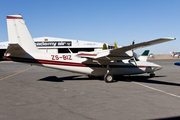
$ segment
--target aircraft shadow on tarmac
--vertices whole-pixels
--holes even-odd
[[[73,76],[61,77],[59,78],[55,76],[50,76],[43,78],[37,81],[45,81],[54,82],[58,82],[71,81],[84,80],[97,80],[97,78],[95,79],[91,79],[82,75],[75,75],[77,76]]]
[[[143,83],[156,84],[168,85],[173,86],[180,86],[180,84],[178,83],[176,83],[164,81],[155,80],[156,78],[163,77],[167,77],[165,76],[157,76],[154,78],[152,78],[148,76],[139,75],[137,76],[115,76],[115,78],[116,82],[113,83],[120,82],[139,82]],[[55,76],[49,76],[38,80],[38,81],[42,81],[57,82],[72,81],[76,81],[85,80],[83,81],[90,80],[98,80],[103,81],[103,79],[101,78],[89,78],[83,75],[78,75],[74,76],[60,77],[59,78]]]
[[[177,117],[170,117],[164,118],[152,119],[148,119],[151,120],[180,120],[180,116],[175,116]]]

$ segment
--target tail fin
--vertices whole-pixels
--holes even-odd
[[[29,32],[28,28],[26,26],[25,22],[22,17],[21,15],[10,15],[8,16],[7,17],[7,26],[8,30],[9,46],[11,46],[13,44],[17,44],[28,53],[37,53],[38,51],[38,50],[30,33]]]
[[[141,61],[147,61],[147,58],[149,54],[149,50],[145,50],[138,59]]]
[[[173,55],[173,52],[170,51],[170,54]]]

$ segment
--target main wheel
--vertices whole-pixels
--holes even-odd
[[[106,83],[110,83],[113,82],[113,76],[109,74],[106,74],[104,77],[104,79]]]

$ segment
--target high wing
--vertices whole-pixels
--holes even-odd
[[[100,61],[105,61],[118,60],[127,59],[133,57],[132,49],[133,50],[135,50],[136,49],[145,47],[157,44],[169,41],[175,40],[175,38],[161,38],[153,40],[146,42],[144,42],[132,45],[126,46],[112,50],[104,50],[92,52],[82,52],[77,54],[77,56],[84,58],[92,59]]]
[[[111,50],[111,54],[113,55],[116,54],[120,54],[124,52],[129,50],[141,48],[153,45],[165,42],[174,40],[177,38],[160,38],[158,39],[153,40],[146,42],[144,42],[132,45],[122,47],[118,49]]]

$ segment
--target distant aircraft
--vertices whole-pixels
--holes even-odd
[[[45,67],[63,70],[73,72],[89,75],[89,77],[94,76],[103,76],[105,81],[105,82],[109,83],[114,81],[113,76],[116,75],[130,75],[135,74],[150,73],[150,76],[155,76],[155,71],[159,70],[162,68],[161,66],[151,62],[147,62],[145,58],[140,57],[140,60],[133,56],[132,50],[148,46],[165,42],[175,40],[175,38],[162,38],[150,41],[127,46],[111,50],[110,49],[90,52],[67,53],[56,54],[50,53],[43,53],[37,49],[31,36],[21,15],[11,15],[7,17],[7,25],[8,31],[9,45],[7,50],[5,54],[5,58],[9,60],[26,63],[33,64]]]
[[[178,57],[179,59],[180,53],[180,52],[171,52],[169,53],[173,56],[171,57]]]
[[[180,66],[180,62],[176,62],[176,63],[173,64],[179,66]]]
[[[148,57],[151,58],[155,58],[154,54],[152,53],[150,53]]]

